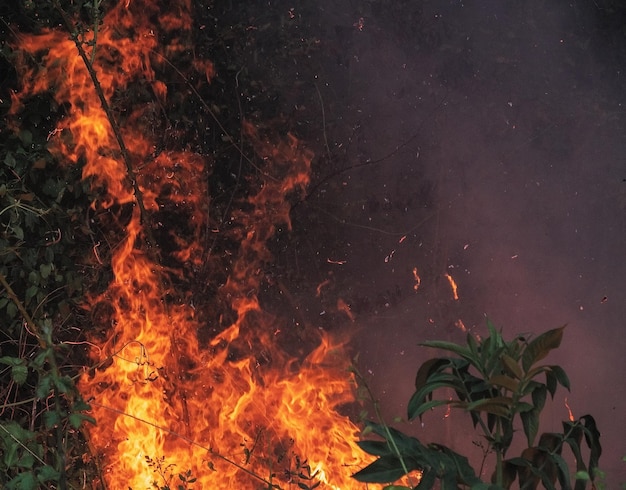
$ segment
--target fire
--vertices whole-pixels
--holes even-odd
[[[279,226],[291,227],[287,195],[304,191],[308,183],[312,154],[293,136],[274,141],[251,123],[244,123],[244,133],[266,165],[263,179],[250,197],[245,211],[234,211],[231,216],[233,238],[240,244],[230,263],[229,277],[219,292],[234,313],[231,323],[218,328],[210,340],[201,344],[197,334],[208,322],[195,307],[191,290],[195,276],[207,261],[205,233],[210,227],[206,198],[211,161],[189,151],[156,151],[157,143],[145,123],[158,105],[167,103],[167,85],[156,78],[155,59],[183,51],[185,31],[192,23],[188,2],[174,2],[171,11],[161,13],[155,3],[123,0],[107,14],[99,31],[92,63],[107,103],[132,108],[131,113],[105,113],[90,75],[73,42],[63,30],[45,30],[40,34],[19,38],[21,53],[41,57],[40,67],[28,68],[25,55],[22,92],[14,96],[12,114],[17,114],[24,98],[51,90],[57,103],[68,107],[66,116],[49,136],[50,149],[63,163],[83,165],[83,173],[100,197],[91,207],[123,230],[123,239],[109,250],[112,279],[106,291],[88,300],[96,329],[107,331],[107,340],[91,353],[96,368],[84,374],[79,385],[99,425],[87,428],[92,445],[101,456],[107,488],[142,489],[165,485],[190,470],[200,488],[276,488],[309,476],[323,488],[344,489],[359,488],[349,475],[368,462],[356,444],[359,428],[339,411],[354,401],[352,380],[348,374],[345,342],[321,334],[317,346],[303,359],[289,354],[281,343],[279,321],[263,311],[256,296],[263,280],[262,266],[272,258],[265,244]],[[147,83],[153,98],[136,106],[120,99],[132,83]],[[210,62],[195,59],[191,66],[210,82],[214,72]],[[110,115],[117,116],[127,156],[110,124]],[[98,265],[107,260],[100,246],[92,249]],[[169,39],[167,47],[159,46],[157,39]],[[94,35],[86,32],[85,47]]]

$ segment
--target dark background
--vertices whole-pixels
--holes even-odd
[[[473,333],[484,334],[486,315],[510,338],[521,332],[535,333],[568,324],[562,346],[546,361],[561,364],[571,377],[572,393],[560,392],[546,414],[542,431],[559,430],[566,417],[565,395],[575,416],[591,413],[598,419],[604,451],[601,463],[611,489],[626,481],[626,448],[624,368],[626,300],[623,285],[626,274],[626,153],[625,112],[626,8],[618,3],[578,2],[483,2],[399,1],[361,2],[325,1],[295,9],[320,42],[311,64],[311,103],[323,101],[324,114],[307,124],[325,128],[325,137],[317,133],[318,173],[308,200],[293,208],[294,231],[278,252],[276,265],[292,271],[309,267],[298,284],[303,297],[313,298],[306,281],[330,279],[326,300],[301,299],[314,323],[331,329],[340,320],[353,326],[360,367],[380,399],[388,420],[404,415],[416,369],[431,353],[416,344],[432,337],[463,342],[465,335],[455,323],[459,319]],[[398,425],[426,440],[439,440],[481,457],[467,420],[435,413],[425,419],[425,427]],[[357,318],[352,323],[342,314],[325,319],[339,296],[350,305]],[[459,301],[454,301],[444,273],[449,273],[458,283]],[[423,282],[415,293],[412,269],[416,267]]]

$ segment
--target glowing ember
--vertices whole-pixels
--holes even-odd
[[[449,283],[452,290],[454,300],[458,300],[459,298],[458,294],[457,285],[455,281],[450,274],[446,273],[444,275]]]
[[[414,291],[418,291],[419,288],[421,284],[421,279],[418,273],[418,270],[415,266],[412,271],[414,282],[415,280],[413,287]]]
[[[571,409],[568,403],[567,397],[565,397],[564,402],[566,408],[568,412],[568,415],[570,422],[574,422],[575,420],[575,418]]]
[[[122,1],[106,16],[100,29],[93,64],[105,98],[111,105],[131,84],[140,81],[147,82],[156,100],[134,107],[119,123],[136,182],[131,181],[116,138],[76,46],[63,31],[45,30],[37,36],[20,37],[19,46],[23,53],[43,55],[41,66],[24,71],[22,92],[14,97],[13,114],[17,113],[24,97],[51,90],[58,104],[67,106],[67,116],[50,135],[50,149],[61,161],[83,165],[83,175],[102,196],[92,207],[111,216],[125,238],[112,249],[111,266],[113,278],[106,292],[89,300],[96,318],[106,319],[93,330],[106,330],[108,340],[91,354],[103,367],[84,375],[80,385],[86,399],[90,400],[98,426],[88,428],[91,443],[103,457],[103,470],[108,488],[143,489],[169,483],[166,478],[190,470],[200,488],[273,488],[310,477],[322,484],[317,488],[361,488],[349,475],[367,462],[355,443],[359,429],[337,410],[354,400],[343,343],[322,335],[318,346],[303,360],[294,359],[276,344],[281,332],[274,319],[261,310],[257,297],[264,265],[271,257],[265,244],[279,226],[290,226],[288,194],[303,191],[308,182],[312,155],[292,136],[272,142],[249,123],[243,128],[256,153],[266,162],[265,178],[250,198],[245,212],[232,212],[231,221],[240,247],[231,262],[230,275],[219,293],[228,300],[234,319],[205,345],[199,345],[197,333],[208,320],[199,318],[188,292],[196,270],[202,267],[206,253],[202,238],[209,225],[206,199],[210,165],[203,157],[189,152],[165,151],[156,156],[156,143],[143,123],[156,104],[167,102],[167,86],[156,78],[151,54],[180,52],[185,29],[192,24],[188,3],[175,1],[170,12],[162,12],[152,3]],[[192,66],[210,81],[213,71],[212,63],[196,60]],[[184,223],[186,233],[181,233],[176,222],[161,221],[162,214]],[[96,245],[93,254],[100,265],[105,259]],[[338,308],[353,319],[348,304],[338,303]],[[158,47],[157,39],[170,39],[167,47]],[[168,243],[168,249],[155,248],[155,244]]]

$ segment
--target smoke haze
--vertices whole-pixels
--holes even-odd
[[[416,344],[428,338],[464,339],[457,320],[476,333],[484,333],[486,315],[510,338],[521,332],[538,333],[567,323],[563,345],[548,360],[562,365],[569,374],[573,390],[568,400],[576,417],[590,412],[599,421],[604,452],[601,462],[611,488],[626,480],[623,457],[626,453],[624,362],[625,295],[621,283],[626,274],[626,153],[623,31],[613,29],[621,14],[591,3],[513,2],[372,2],[360,7],[325,0],[318,8],[320,39],[326,56],[315,81],[325,111],[323,124],[330,150],[345,154],[344,162],[335,163],[338,173],[313,191],[307,209],[324,223],[324,240],[313,241],[323,277],[330,277],[358,316],[355,348],[360,351],[360,366],[381,399],[388,417],[404,414],[417,367],[430,353]],[[558,430],[567,413],[561,392],[547,413],[542,430]],[[470,447],[472,434],[446,429],[445,443]],[[441,431],[412,427],[415,434],[442,440]],[[457,282],[459,299],[454,301],[446,272]],[[414,267],[422,281],[415,293]],[[435,415],[426,425],[443,426]],[[296,223],[304,213],[296,211]]]

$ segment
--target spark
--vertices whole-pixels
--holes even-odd
[[[571,409],[568,403],[567,397],[566,396],[564,402],[566,409],[567,409],[570,422],[574,422],[575,420],[575,418]]]
[[[322,288],[330,284],[330,280],[328,279],[326,279],[317,286],[316,291],[316,297],[320,297],[321,295]]]
[[[415,280],[415,284],[414,284],[413,288],[416,292],[418,290],[421,284],[421,279],[418,273],[418,271],[416,267],[414,267],[412,271],[414,280]]]
[[[448,281],[452,290],[454,300],[459,300],[457,284],[450,274],[446,273],[444,275]]]
[[[327,258],[327,262],[331,264],[343,265],[347,263],[347,261],[345,260],[333,260],[329,258]]]

